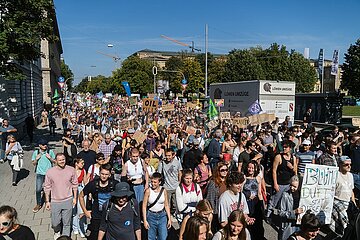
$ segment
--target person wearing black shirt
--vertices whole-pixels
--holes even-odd
[[[101,218],[101,216],[106,204],[111,197],[111,193],[114,189],[118,181],[111,179],[111,164],[105,164],[100,167],[100,177],[96,177],[85,186],[83,190],[79,195],[79,199],[80,205],[83,211],[87,218],[91,219],[90,224],[87,229],[91,231],[90,237],[89,235],[88,240],[97,240]],[[91,195],[91,201],[87,200],[87,204],[93,206],[86,206],[84,197],[87,196],[88,200]]]
[[[4,205],[0,207],[0,240],[5,240],[9,239],[16,240],[35,240],[35,238],[34,234],[30,228],[26,226],[18,224],[17,223],[17,211],[12,207]]]
[[[202,154],[202,152],[199,148],[199,143],[200,143],[198,139],[194,139],[192,145],[191,149],[187,152],[185,154],[183,160],[183,169],[192,169],[194,172],[195,167],[200,163],[200,159]]]
[[[119,182],[121,183],[116,184],[115,189],[111,194],[111,199],[109,203],[105,205],[104,210],[102,213],[101,222],[99,232],[98,239],[103,239],[105,236],[105,240],[116,240],[120,239],[133,240],[141,240],[141,224],[140,220],[139,207],[138,202],[130,198],[134,193],[130,191],[130,187],[128,183],[124,182]]]
[[[84,159],[85,163],[84,165],[84,169],[87,171],[91,165],[95,164],[96,162],[96,152],[92,150],[90,150],[90,141],[86,139],[82,143],[83,150],[78,153],[77,157],[80,158]]]

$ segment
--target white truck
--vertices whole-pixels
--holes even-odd
[[[242,116],[247,116],[255,113],[274,113],[281,121],[285,119],[286,116],[290,116],[291,120],[294,121],[295,99],[295,82],[259,80],[250,80],[252,81],[247,81],[223,83],[215,83],[210,85],[210,97],[213,101],[216,99],[224,99],[224,106],[220,108],[220,112],[232,112],[230,113],[240,112]]]

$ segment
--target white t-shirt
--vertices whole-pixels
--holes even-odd
[[[351,199],[354,187],[354,181],[352,173],[349,172],[345,174],[343,174],[340,172],[339,171],[336,183],[335,195],[335,199],[336,198],[343,201],[347,201],[347,203]]]
[[[220,223],[223,222],[227,221],[229,216],[232,211],[237,210],[238,203],[239,199],[239,193],[235,195],[233,193],[231,190],[227,190],[220,196],[219,201],[219,211],[218,209],[219,215],[219,219]],[[249,211],[245,195],[242,193],[241,200],[241,202],[239,206],[239,210],[242,210],[244,214],[249,214]]]

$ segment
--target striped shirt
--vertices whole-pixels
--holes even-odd
[[[298,152],[296,155],[297,160],[298,158],[298,173],[303,174],[304,174],[305,169],[305,165],[307,164],[311,164],[312,162],[315,158],[315,153],[311,151],[308,151],[304,152]]]

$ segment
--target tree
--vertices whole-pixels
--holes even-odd
[[[224,57],[220,57],[215,59],[208,65],[208,82],[209,84],[213,83],[222,82],[224,78],[226,62],[226,58]]]
[[[289,69],[288,69],[290,77],[289,81],[293,81],[296,82],[296,92],[310,92],[314,90],[314,85],[316,84],[317,78],[317,74],[315,68],[310,65],[310,61],[307,59],[305,59],[303,55],[294,52],[290,55],[289,62]]]
[[[129,83],[132,92],[144,94],[153,92],[153,86],[154,88],[153,80],[153,76],[152,71],[153,63],[148,60],[142,59],[134,55],[127,58],[123,63],[121,68],[113,72],[113,76],[112,87],[116,93],[124,93],[123,86],[122,88],[121,82],[126,81]]]
[[[225,65],[225,71],[224,75],[223,82],[231,82],[251,80],[260,79],[265,79],[263,70],[261,65],[254,54],[250,50],[244,49],[246,50],[235,50],[237,49],[231,50],[228,56],[228,59]]]
[[[184,60],[184,65],[182,71],[184,73],[185,77],[188,81],[188,85],[186,90],[189,92],[199,92],[199,88],[203,88],[204,86],[204,76],[201,70],[201,67],[199,63],[195,60],[189,58]]]
[[[69,91],[71,91],[73,86],[73,78],[74,76],[71,70],[67,64],[66,64],[64,60],[61,60],[61,67],[60,65],[61,71],[61,75],[66,81],[67,86]]]
[[[100,75],[91,78],[91,81],[88,81],[86,88],[86,92],[89,92],[93,94],[97,93],[101,91],[105,93],[110,92],[111,92],[111,87],[110,89],[111,82],[110,78]]]
[[[76,92],[86,93],[86,91],[88,83],[88,77],[84,77],[78,85],[74,87],[73,91]]]
[[[57,36],[53,33],[53,29],[55,16],[55,12],[53,4],[51,0],[2,0],[0,3],[0,75],[4,75],[7,79],[18,79],[21,75],[20,71],[16,66],[11,59],[22,63],[27,60],[29,61],[38,59],[42,55],[40,47],[41,39],[46,39],[52,42],[57,41]]]
[[[345,90],[348,90],[349,95],[358,98],[360,97],[360,39],[359,39],[354,43],[356,44],[351,44],[348,50],[345,54],[345,61],[342,68],[343,72],[342,77],[341,88]]]
[[[176,93],[181,92],[182,87],[181,86],[181,81],[182,77],[181,73],[173,72],[160,72],[159,77],[163,78],[165,80],[169,80],[169,84],[170,88],[171,91]],[[165,64],[165,70],[174,71],[182,71],[184,64],[183,59],[179,57],[171,57]]]

